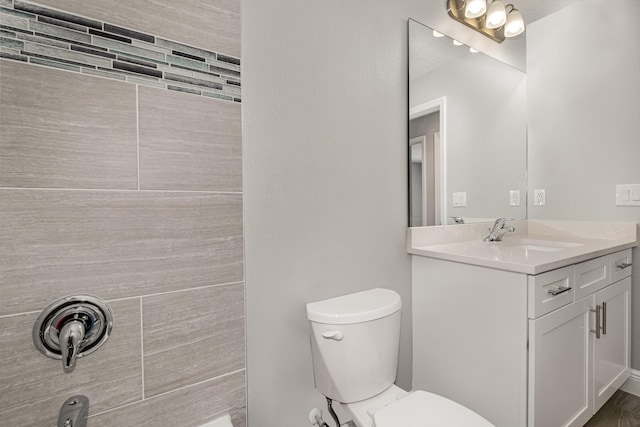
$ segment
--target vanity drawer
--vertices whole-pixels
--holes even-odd
[[[532,276],[528,276],[528,316],[531,320],[537,318],[558,308],[573,302],[574,298],[574,291],[575,269],[573,265]]]
[[[610,283],[614,283],[624,278],[631,276],[632,272],[632,249],[628,249],[610,255],[610,270],[611,274]]]
[[[575,265],[575,298],[578,300],[599,290],[609,285],[611,276],[610,273],[610,256],[608,255],[580,263]]]

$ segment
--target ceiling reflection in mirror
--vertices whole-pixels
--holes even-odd
[[[526,74],[480,52],[472,52],[468,46],[455,44],[453,40],[416,21],[409,20],[409,223],[411,227],[492,221],[499,217],[514,219],[526,219]]]

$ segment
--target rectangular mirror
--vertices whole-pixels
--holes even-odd
[[[410,227],[491,221],[499,217],[514,219],[526,219],[526,177],[527,132],[526,125],[526,74],[480,52],[473,52],[468,46],[455,44],[453,40],[410,18],[408,25],[409,39],[409,221]]]

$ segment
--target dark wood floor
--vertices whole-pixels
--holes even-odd
[[[584,427],[640,427],[640,398],[619,389],[592,418],[588,422]]]

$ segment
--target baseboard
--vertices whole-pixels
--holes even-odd
[[[622,385],[621,389],[624,391],[634,395],[640,397],[640,371],[632,369],[630,378]]]

